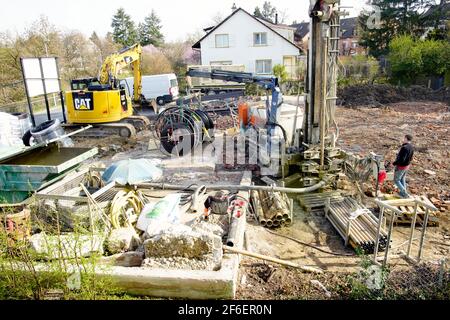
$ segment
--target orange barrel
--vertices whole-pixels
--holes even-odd
[[[240,127],[243,128],[248,125],[248,110],[249,112],[248,104],[244,102],[240,102],[242,103],[238,103],[238,112]]]

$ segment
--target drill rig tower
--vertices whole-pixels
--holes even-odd
[[[305,113],[303,127],[303,142],[311,148],[318,145],[320,146],[320,165],[323,170],[324,164],[325,148],[328,147],[334,148],[337,136],[329,131],[333,125],[338,133],[337,126],[334,118],[337,98],[337,79],[339,48],[340,30],[340,0],[310,0],[310,35],[308,53],[308,64],[306,83]]]

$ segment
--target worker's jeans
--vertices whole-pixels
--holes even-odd
[[[394,181],[396,186],[398,187],[400,195],[403,197],[407,197],[408,195],[407,191],[406,176],[407,170],[398,170],[396,167],[394,174]]]

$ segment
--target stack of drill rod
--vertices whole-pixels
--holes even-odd
[[[252,190],[251,193],[251,198],[253,202],[255,210],[255,213],[260,224],[265,227],[269,228],[273,228],[291,225],[293,220],[292,213],[292,208],[293,204],[292,202],[285,193],[261,191]]]
[[[350,198],[345,198],[344,200],[336,202],[331,202],[326,208],[326,216],[328,219],[347,243],[351,245],[354,249],[359,248],[363,250],[365,254],[373,253],[377,236],[378,220],[372,213],[354,200]],[[379,240],[379,245],[378,250],[381,251],[385,250],[387,245],[387,233],[385,230],[381,229]],[[360,215],[355,219],[350,219],[351,215],[358,210],[364,210],[364,213]]]

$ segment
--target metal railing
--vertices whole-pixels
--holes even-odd
[[[403,256],[408,260],[418,264],[422,260],[423,249],[430,211],[439,211],[435,206],[416,198],[409,199],[389,200],[384,201],[376,199],[375,201],[380,208],[380,214],[378,222],[378,229],[373,258],[373,262],[379,266],[378,258],[377,256],[382,222],[385,212],[390,212],[390,224],[388,234],[387,246],[384,255],[383,266],[386,266],[388,260],[390,243],[394,222],[396,217],[405,214],[394,206],[396,205],[409,206],[414,206],[414,210],[411,223],[410,234],[406,253],[403,252],[402,256]],[[416,224],[419,206],[423,206],[425,209],[425,214],[421,231],[418,254],[416,259],[411,258],[411,250],[414,239],[415,226]]]

